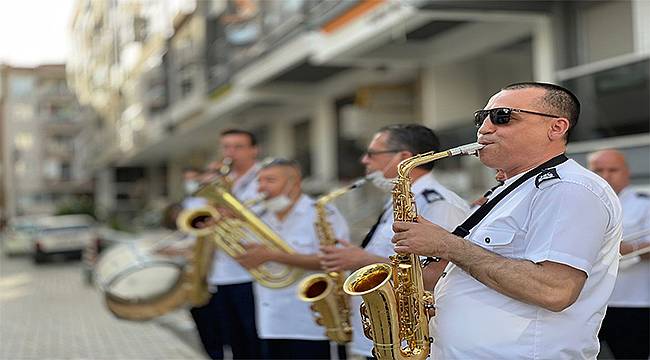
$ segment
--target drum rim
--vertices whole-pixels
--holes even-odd
[[[135,300],[130,300],[110,292],[109,287],[113,285],[116,281],[124,279],[125,277],[134,273],[139,270],[147,268],[147,266],[143,266],[139,264],[130,268],[124,270],[115,275],[113,278],[99,285],[102,292],[113,300],[128,304],[145,304],[148,302],[156,301],[160,299],[177,287],[182,282],[185,265],[173,261],[159,260],[146,263],[146,265],[155,265],[153,266],[161,265],[166,266],[170,265],[180,270],[177,275],[173,285],[170,289],[164,292],[145,299]]]

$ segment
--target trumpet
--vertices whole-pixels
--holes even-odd
[[[360,309],[365,335],[374,342],[373,354],[379,359],[422,360],[428,357],[432,340],[429,336],[428,320],[430,316],[429,310],[433,308],[433,295],[424,289],[421,264],[416,254],[398,254],[390,256],[390,264],[383,263],[368,265],[354,272],[345,280],[344,291],[350,295],[362,296],[364,301]],[[416,222],[417,212],[414,197],[411,191],[410,173],[415,167],[444,158],[459,155],[474,155],[484,146],[476,142],[441,152],[428,152],[403,160],[398,166],[398,175],[392,191],[394,221]]]

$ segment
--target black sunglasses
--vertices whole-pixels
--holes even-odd
[[[506,124],[511,121],[511,113],[525,113],[554,118],[559,118],[559,116],[526,110],[512,108],[500,107],[501,108],[496,108],[484,110],[477,110],[474,114],[474,123],[477,128],[481,126],[488,115],[489,115],[491,122],[495,125],[502,125]]]

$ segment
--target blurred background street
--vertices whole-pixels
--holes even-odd
[[[0,359],[205,359],[194,333],[193,324],[187,311],[180,310],[154,322],[131,322],[117,319],[106,310],[99,292],[87,284],[80,270],[79,262],[57,260],[47,264],[35,266],[29,257],[3,257],[0,261],[0,336],[1,340]]]
[[[202,359],[204,355],[185,304],[149,322],[118,321],[104,306],[105,293],[92,283],[101,254],[121,245],[123,263],[114,255],[101,272],[107,282],[135,270],[152,269],[160,248],[143,246],[143,237],[158,241],[176,226],[170,214],[191,192],[184,172],[209,170],[209,164],[225,160],[218,148],[219,132],[233,127],[248,131],[257,138],[261,159],[269,156],[295,159],[301,166],[304,192],[315,197],[365,175],[360,160],[376,130],[393,123],[418,123],[434,129],[445,149],[477,141],[473,113],[504,85],[525,81],[555,82],[574,92],[583,102],[580,120],[569,141],[567,155],[585,166],[586,154],[599,149],[618,148],[629,162],[631,186],[636,190],[650,190],[650,0],[568,1],[316,0],[0,0],[0,250],[0,359]],[[473,156],[438,161],[433,172],[438,180],[469,203],[495,185],[494,172]],[[359,244],[382,208],[384,194],[368,185],[335,202],[349,223],[352,243]],[[187,271],[188,261],[168,263],[172,281]]]

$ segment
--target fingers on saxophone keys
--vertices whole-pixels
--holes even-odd
[[[415,223],[409,222],[397,221],[393,223],[393,230],[396,234],[397,233],[409,230],[414,224]]]
[[[396,232],[391,240],[393,243],[397,245],[398,242],[403,241],[408,239],[407,234],[404,232]]]

